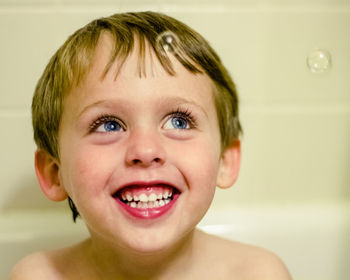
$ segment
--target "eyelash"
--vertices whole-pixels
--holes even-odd
[[[122,127],[124,127],[121,121],[116,117],[112,115],[102,115],[92,122],[92,123],[89,127],[89,133],[91,133],[97,130],[98,128],[99,127],[105,123],[110,121],[114,121],[118,123]]]
[[[167,120],[171,118],[178,117],[182,118],[187,121],[191,129],[196,127],[196,120],[193,115],[191,111],[187,109],[183,109],[179,108],[178,109],[174,111],[169,114]],[[121,127],[125,127],[124,126],[120,120],[116,117],[112,115],[102,115],[92,122],[90,126],[89,127],[89,133],[95,132],[100,126],[107,122],[112,121],[118,122]]]
[[[178,109],[170,113],[167,119],[168,120],[171,118],[178,117],[182,118],[187,121],[191,129],[196,127],[197,125],[196,120],[193,115],[191,111],[189,109],[185,109],[179,108]]]

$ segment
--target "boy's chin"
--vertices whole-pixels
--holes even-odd
[[[128,250],[140,255],[150,255],[154,254],[170,252],[179,247],[181,247],[181,244],[185,243],[186,238],[180,238],[174,234],[160,234],[162,235],[154,236],[156,235],[143,236],[138,240],[132,240],[128,242],[127,248]]]
[[[190,238],[194,229],[187,230],[186,232],[179,232],[179,227],[175,227],[172,229],[163,229],[159,228],[157,229],[144,229],[137,232],[134,231],[133,234],[127,234],[116,237],[110,237],[111,240],[105,240],[101,241],[113,252],[114,250],[116,254],[120,254],[140,256],[163,255],[171,254],[172,252],[176,251],[188,242],[192,238]],[[95,238],[92,235],[92,239],[101,238],[95,236]],[[114,243],[118,239],[119,239],[118,243]],[[115,245],[113,247],[113,242]]]

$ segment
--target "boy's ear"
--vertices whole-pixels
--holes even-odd
[[[38,180],[42,190],[45,195],[51,200],[56,201],[60,201],[65,200],[68,196],[65,190],[61,184],[59,176],[59,164],[56,159],[51,156],[47,151],[41,149],[37,149],[35,153],[35,169]]]
[[[238,176],[240,168],[241,150],[240,140],[236,140],[231,143],[231,145],[222,153],[221,160],[217,180],[217,186],[224,189],[232,186],[235,182]]]

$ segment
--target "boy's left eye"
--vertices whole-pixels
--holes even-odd
[[[172,116],[174,117],[169,118],[165,124],[164,124],[163,128],[166,129],[189,129],[190,127],[189,121],[182,117],[176,116]]]
[[[167,120],[163,126],[163,128],[169,130],[167,129],[186,130],[191,129],[196,127],[196,122],[191,112],[187,110],[183,110],[179,109],[169,115]]]

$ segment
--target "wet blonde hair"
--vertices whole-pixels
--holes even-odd
[[[193,73],[204,73],[209,76],[215,86],[213,91],[220,130],[222,151],[226,148],[235,140],[239,139],[241,128],[238,115],[238,100],[235,86],[229,74],[216,53],[202,36],[182,22],[163,14],[154,12],[117,13],[109,17],[97,19],[91,22],[71,35],[57,51],[50,60],[36,86],[32,104],[32,120],[34,131],[34,139],[38,147],[45,150],[59,161],[59,149],[58,142],[60,121],[64,108],[64,99],[73,87],[78,85],[90,68],[98,41],[102,32],[108,32],[114,40],[114,49],[105,70],[105,75],[116,59],[122,64],[133,50],[135,43],[139,44],[138,48],[141,61],[145,58],[145,43],[149,44],[163,67],[171,75],[176,75],[167,53],[171,52],[182,65],[189,71]],[[139,70],[139,76],[145,75],[144,68],[141,62]],[[74,214],[76,210],[73,202],[69,200],[70,205]]]

